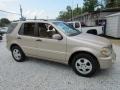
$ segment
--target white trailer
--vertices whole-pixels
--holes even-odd
[[[120,13],[115,13],[117,14],[111,14],[113,15],[106,16],[107,23],[106,30],[106,35],[109,36],[116,38],[120,38]]]

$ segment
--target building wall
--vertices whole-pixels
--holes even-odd
[[[118,16],[115,16],[111,17],[107,17],[107,25],[106,34],[109,36],[116,37],[118,32],[118,23],[119,17]]]
[[[80,16],[76,18],[74,18],[74,20],[82,22],[89,26],[95,26],[96,24],[96,20],[101,20],[105,19],[105,16],[109,16],[108,15],[116,13],[117,12],[103,12],[99,13],[95,13],[97,14],[89,13],[82,16]]]
[[[120,37],[120,17],[119,15],[119,19],[118,22],[119,20],[118,25],[118,37]]]
[[[99,19],[105,19],[105,16],[109,16],[108,15],[116,13],[117,12],[102,12],[104,13],[100,13],[100,15]]]

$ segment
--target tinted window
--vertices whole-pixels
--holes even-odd
[[[80,24],[79,23],[75,23],[75,28],[79,28],[80,26]]]
[[[54,34],[58,34],[57,30],[51,25],[46,23],[38,23],[38,27],[39,37],[44,38],[48,38],[52,39],[52,37]]]
[[[70,25],[73,27],[74,27],[73,23],[67,23]]]
[[[81,27],[87,27],[87,25],[83,22],[81,22]]]
[[[8,28],[7,34],[11,33],[15,28],[16,27],[18,23],[11,23]]]
[[[35,36],[35,23],[25,23],[23,27],[20,28],[23,30],[23,35],[31,36]]]

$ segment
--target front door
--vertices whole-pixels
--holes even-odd
[[[37,50],[36,54],[37,56],[51,59],[58,60],[65,60],[66,56],[66,40],[64,37],[62,40],[58,40],[52,39],[52,36],[55,34],[59,34],[59,33],[52,25],[45,23],[38,23],[37,26],[38,33],[38,37],[36,41],[36,45],[37,49],[36,52]]]

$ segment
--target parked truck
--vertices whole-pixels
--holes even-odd
[[[103,34],[103,26],[87,26],[84,24],[78,21],[74,21],[72,22],[67,22],[68,24],[79,30],[84,33],[88,33],[96,35],[100,35]]]

